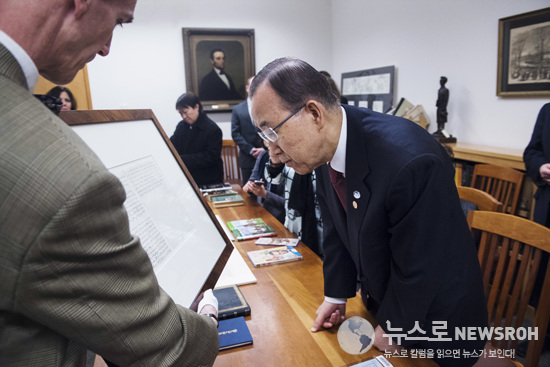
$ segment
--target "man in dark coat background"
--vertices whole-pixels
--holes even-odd
[[[239,148],[239,165],[241,169],[243,184],[243,187],[249,179],[257,158],[264,150],[261,138],[257,135],[257,130],[250,116],[250,100],[248,99],[233,108],[231,123],[231,128],[232,138]],[[246,87],[247,95],[251,83],[254,77],[251,77],[247,80]]]
[[[534,221],[550,228],[550,102],[541,107],[533,132],[532,137],[524,152],[524,160],[526,167],[527,173],[537,186],[537,191],[535,195],[536,203],[534,215]]]
[[[524,152],[524,162],[526,167],[526,171],[529,176],[537,186],[537,190],[534,197],[536,201],[533,218],[534,221],[547,227],[550,227],[550,103],[546,103],[540,110],[535,124],[531,139]],[[548,254],[544,253],[534,286],[533,294],[530,303],[536,306],[538,303],[548,261]],[[548,340],[548,332],[546,337]]]

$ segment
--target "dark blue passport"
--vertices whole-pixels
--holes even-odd
[[[219,337],[219,349],[220,351],[224,350],[252,344],[253,340],[244,318],[243,316],[219,321],[218,331]]]

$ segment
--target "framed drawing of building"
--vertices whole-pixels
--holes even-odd
[[[111,173],[118,177],[125,189],[127,197],[124,205],[128,213],[131,233],[138,236],[150,259],[160,285],[176,302],[189,308],[201,292],[214,287],[229,257],[233,247],[209,206],[204,200],[191,176],[151,110],[97,111],[63,111],[59,115],[88,145],[98,156]]]
[[[198,95],[205,111],[226,110],[231,110],[233,106],[243,101],[246,97],[245,85],[248,78],[255,74],[254,29],[220,29],[182,28],[187,93],[192,92]]]
[[[497,95],[505,97],[530,96],[550,96],[550,8],[546,8],[535,11],[499,19],[498,63],[497,80]]]

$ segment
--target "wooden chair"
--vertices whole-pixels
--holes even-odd
[[[238,161],[238,147],[233,140],[223,140],[222,147],[222,157],[224,168],[224,182],[228,182],[232,184],[237,184],[241,185],[242,183],[241,173]]]
[[[512,327],[516,330],[523,325],[526,315],[533,288],[543,253],[550,252],[550,229],[529,220],[509,214],[483,211],[470,211],[468,215],[468,222],[472,230],[477,230],[481,232],[480,244],[478,254],[483,275],[483,282],[487,299],[490,326],[499,327]],[[544,277],[539,303],[534,311],[532,327],[538,327],[538,340],[529,340],[525,364],[527,366],[537,366],[542,351],[548,323],[550,316],[550,264],[548,264]],[[518,341],[504,340],[499,341],[493,340],[493,345],[506,349],[513,349],[517,347]]]
[[[515,215],[524,175],[522,172],[510,168],[487,164],[477,164],[474,168],[471,187],[479,189],[488,193],[503,204],[503,212]]]
[[[479,210],[485,211],[502,212],[502,203],[489,194],[481,190],[469,187],[457,186],[458,193],[461,200],[462,199],[468,201],[476,205]]]

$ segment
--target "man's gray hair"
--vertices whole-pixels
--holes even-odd
[[[330,85],[325,77],[305,61],[294,58],[285,57],[277,59],[268,64],[258,73],[252,82],[250,89],[250,96],[253,97],[258,87],[266,81],[280,97],[283,101],[284,107],[290,111],[294,111],[302,106],[309,100],[315,100],[321,103],[328,109],[332,109],[340,106],[338,98],[334,93]]]

